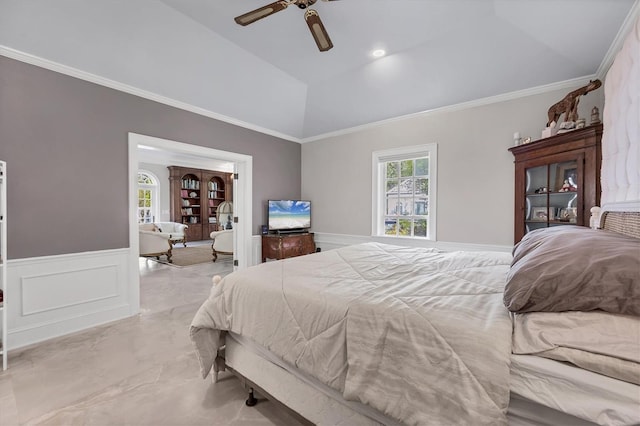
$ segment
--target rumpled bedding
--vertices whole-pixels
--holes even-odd
[[[434,249],[400,247],[376,243],[366,243],[301,257],[266,263],[230,274],[212,288],[211,295],[200,308],[192,321],[190,333],[200,363],[202,376],[206,377],[213,366],[218,348],[224,344],[224,331],[231,331],[251,339],[292,365],[339,391],[347,399],[368,404],[388,416],[408,424],[435,425],[448,424],[505,425],[509,394],[509,372],[512,327],[509,315],[502,302],[505,279],[511,260],[511,254],[494,252],[444,252]]]
[[[624,381],[640,385],[640,318],[635,316],[615,314],[599,311],[581,312],[577,311],[559,312],[538,312],[514,315],[513,354],[533,355],[565,362],[569,362],[581,368]]]

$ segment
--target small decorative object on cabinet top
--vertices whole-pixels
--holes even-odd
[[[559,129],[557,133],[560,134],[568,132],[574,130],[576,127],[576,123],[573,121],[565,121],[560,124],[560,125]]]
[[[590,124],[593,125],[601,123],[599,115],[599,108],[598,110],[597,106],[594,106],[591,112],[591,120]]]
[[[582,118],[579,118],[575,123],[575,128],[578,129],[584,128],[586,125],[586,119]]]
[[[556,122],[554,121],[552,122],[551,122],[549,126],[544,129],[543,129],[542,133],[541,138],[547,138],[555,135],[558,133],[558,129],[554,126],[556,126]]]
[[[522,140],[519,132],[515,132],[513,136],[514,140],[514,146],[518,146],[520,145]]]
[[[547,126],[548,128],[553,121],[558,122],[560,117],[564,114],[564,121],[571,121],[577,119],[577,109],[580,96],[585,95],[591,91],[598,89],[602,84],[600,80],[596,79],[591,81],[586,85],[573,91],[568,93],[564,98],[550,107],[548,111],[548,119]]]

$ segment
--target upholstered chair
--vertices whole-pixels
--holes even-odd
[[[184,247],[186,247],[187,237],[186,231],[189,225],[175,222],[155,222],[156,227],[158,228],[158,232],[165,234],[168,234],[169,238],[173,244],[182,243]]]
[[[167,261],[171,263],[172,251],[172,245],[170,240],[168,234],[162,233],[156,231],[150,230],[148,225],[154,225],[152,224],[139,225],[139,255],[145,257],[155,257],[159,260],[161,255],[166,255]]]
[[[231,230],[227,230],[215,231],[210,233],[210,238],[213,240],[212,245],[212,252],[213,262],[217,261],[218,254],[228,254],[233,255],[233,236],[234,230],[230,229]]]

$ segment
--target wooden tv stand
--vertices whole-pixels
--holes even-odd
[[[313,233],[302,233],[298,234],[270,234],[262,236],[262,262],[265,262],[267,258],[279,260],[314,253],[316,250]]]

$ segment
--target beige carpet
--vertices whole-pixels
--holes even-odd
[[[172,251],[172,263],[167,263],[166,256],[161,256],[159,261],[154,258],[149,258],[150,260],[169,265],[181,267],[204,263],[213,261],[211,245],[199,245],[201,246],[174,247]],[[219,255],[216,263],[228,262],[232,261],[232,255]]]

